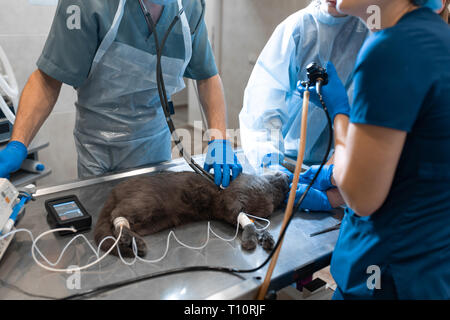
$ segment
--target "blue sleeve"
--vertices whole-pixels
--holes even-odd
[[[354,101],[350,116],[350,122],[355,123],[373,125],[410,132],[417,118],[424,101],[428,89],[427,80],[421,75],[428,74],[424,70],[426,64],[417,47],[403,35],[381,31],[367,40],[360,53],[355,70],[355,84]]]
[[[208,33],[205,21],[204,20],[204,2],[202,1],[202,5],[196,6],[197,15],[199,16],[198,22],[192,38],[192,57],[186,69],[184,76],[191,79],[198,80],[202,80],[207,79],[218,74],[217,68],[213,51],[208,38]]]
[[[78,87],[87,79],[93,59],[97,50],[98,44],[98,31],[97,20],[94,11],[91,7],[87,7],[91,1],[79,0],[60,0],[56,12],[53,23],[42,53],[37,63],[37,67],[43,72],[55,79],[74,87]],[[77,24],[77,14],[79,17],[79,24]]]

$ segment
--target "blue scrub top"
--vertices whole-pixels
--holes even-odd
[[[60,0],[56,12],[52,26],[43,51],[37,63],[39,69],[50,76],[60,81],[77,88],[87,79],[94,57],[101,42],[111,26],[120,0]],[[218,73],[208,35],[204,17],[205,4],[203,0],[182,0],[191,31],[192,37],[192,57],[185,72],[185,77],[197,80],[208,79]],[[138,0],[129,0],[126,4],[124,14],[116,40],[142,50],[155,54],[153,45],[154,37],[150,33],[140,6]],[[174,28],[166,44],[163,55],[170,57],[184,59],[184,44],[180,28]],[[175,2],[165,6],[156,27],[159,37],[159,41],[161,41],[172,20],[178,14],[178,4]],[[80,29],[70,29],[66,26],[72,22],[73,11],[68,10],[73,5],[80,7]]]
[[[374,125],[404,131],[408,134],[389,194],[383,206],[370,217],[359,217],[351,210],[347,211],[332,259],[331,270],[338,286],[337,297],[352,298],[450,299],[450,27],[436,14],[425,7],[405,15],[394,27],[374,33],[366,42],[360,53],[355,71],[355,95],[350,117],[352,123]],[[381,289],[373,288],[375,270],[373,266],[379,267],[381,274]]]

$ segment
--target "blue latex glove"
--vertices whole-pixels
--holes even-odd
[[[208,147],[208,151],[206,157],[204,165],[204,169],[208,172],[212,169],[214,170],[214,174],[215,184],[219,186],[221,185],[225,188],[229,186],[231,180],[236,179],[242,172],[242,166],[239,162],[230,142],[226,140],[214,140],[209,143]]]
[[[16,141],[10,141],[4,150],[0,151],[0,178],[9,178],[10,173],[14,172],[20,169],[23,162],[26,158],[28,153],[26,146],[20,142]]]
[[[289,177],[289,182],[292,182],[293,178],[293,173],[283,166],[280,164],[283,162],[284,156],[277,154],[268,154],[263,157],[263,158],[261,166],[277,172],[282,172],[288,175]]]
[[[317,178],[312,186],[312,188],[322,191],[326,191],[327,190],[336,187],[331,183],[331,179],[333,174],[334,165],[325,165],[320,172]],[[312,166],[306,171],[300,175],[299,183],[309,185],[312,180],[320,167],[319,165]]]
[[[322,87],[322,93],[323,99],[330,115],[331,120],[334,122],[335,116],[339,114],[343,114],[348,116],[350,112],[350,107],[347,93],[345,87],[340,79],[334,66],[332,62],[328,62],[327,67],[327,71],[329,78],[328,84]],[[310,95],[310,99],[316,106],[322,107],[320,100],[315,87],[309,87]],[[302,96],[306,89],[299,82],[298,89]]]
[[[333,209],[328,199],[326,192],[318,190],[311,188],[308,192],[301,205],[300,206],[301,209],[307,209],[313,211],[329,211]],[[307,184],[299,184],[296,192],[295,203],[296,206],[300,198],[306,190],[308,186]],[[287,204],[290,195],[290,191],[285,200],[285,204]],[[292,183],[289,187],[292,188]]]

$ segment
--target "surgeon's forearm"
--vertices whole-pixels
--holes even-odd
[[[209,128],[210,138],[211,140],[218,139],[227,139],[226,131],[227,127],[227,123],[226,106],[223,87],[219,74],[208,79],[197,81],[200,101],[205,112],[207,119]]]
[[[22,93],[14,126],[11,140],[19,141],[28,147],[42,125],[53,109],[59,95],[62,83],[50,77],[39,70],[35,70],[30,77]]]

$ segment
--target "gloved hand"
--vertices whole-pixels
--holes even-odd
[[[317,178],[312,186],[312,188],[322,191],[326,191],[327,190],[336,187],[332,184],[331,180],[333,173],[334,165],[325,165],[320,172]],[[321,165],[312,166],[306,171],[300,175],[299,183],[308,185],[313,179]]]
[[[289,177],[289,181],[292,182],[294,174],[286,168],[279,163],[283,163],[284,156],[277,154],[268,154],[263,157],[263,158],[261,166],[277,172],[282,172],[288,175]]]
[[[350,107],[347,93],[345,87],[340,79],[334,66],[332,62],[328,62],[327,67],[327,71],[329,78],[328,84],[322,87],[322,93],[323,99],[330,115],[331,120],[334,122],[334,118],[339,114],[343,114],[348,116],[350,112]],[[310,99],[316,106],[322,107],[319,97],[314,86],[309,88],[310,94]],[[302,96],[306,89],[299,82],[298,89]]]
[[[208,172],[212,169],[214,170],[214,174],[215,184],[219,186],[221,185],[225,188],[229,186],[231,180],[236,179],[242,172],[242,166],[239,162],[230,142],[226,140],[214,140],[209,143],[208,147],[208,151],[206,157],[204,165],[204,169]],[[230,170],[232,174],[231,177]]]
[[[6,148],[0,151],[0,178],[9,178],[10,173],[14,172],[20,169],[23,162],[26,158],[28,153],[26,146],[22,143],[18,141],[12,141],[7,144]]]
[[[307,209],[313,211],[329,211],[333,209],[328,199],[326,192],[315,189],[311,187],[299,208],[303,209]],[[299,183],[296,191],[295,204],[296,206],[303,193],[307,190],[308,185]],[[285,200],[285,204],[287,204],[290,195],[290,191]],[[292,183],[289,187],[292,188]]]

